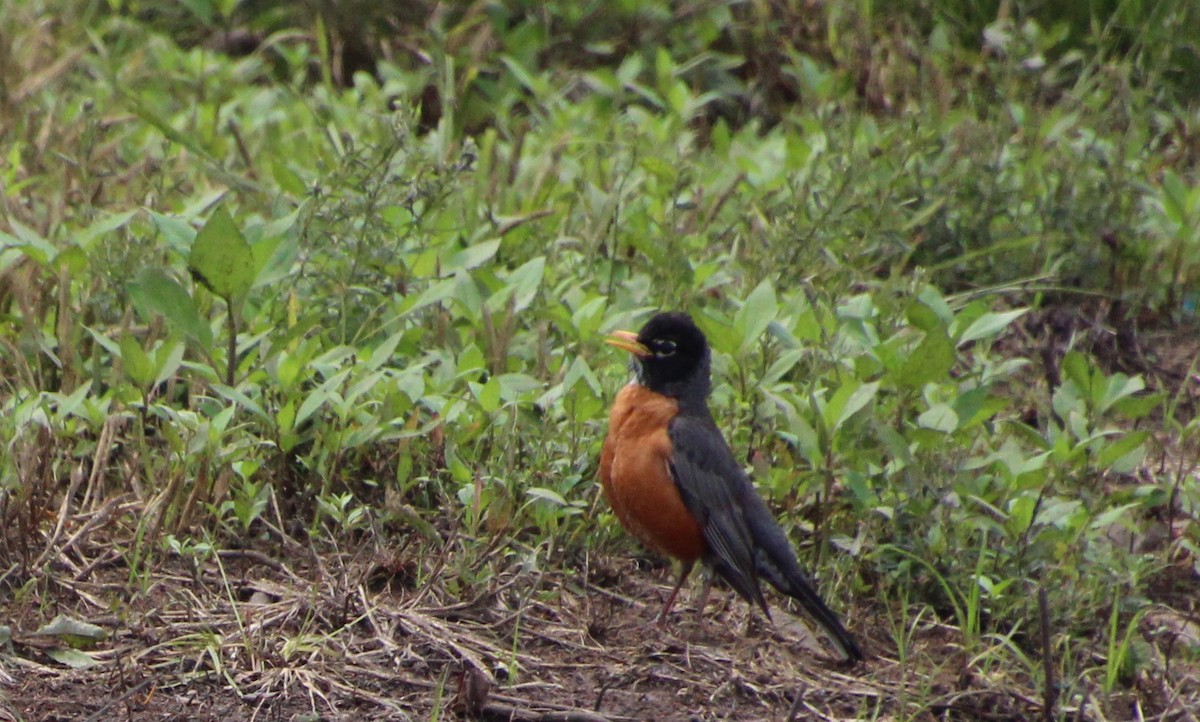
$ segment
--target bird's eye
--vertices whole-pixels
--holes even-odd
[[[657,355],[661,357],[672,356],[676,350],[676,346],[675,342],[668,340],[659,340],[656,344]]]

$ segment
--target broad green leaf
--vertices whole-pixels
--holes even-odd
[[[594,395],[600,396],[602,392],[601,384],[593,371],[582,356],[576,356],[564,377],[562,385],[563,393],[570,393],[579,381],[583,380]]]
[[[405,311],[410,312],[431,305],[440,303],[454,295],[459,282],[454,278],[448,279],[441,279],[430,284],[412,303]]]
[[[1016,319],[1028,312],[1027,308],[998,313],[988,312],[979,317],[964,330],[958,341],[959,345],[974,341],[994,337],[1006,328]]]
[[[493,376],[484,384],[472,383],[470,386],[483,411],[488,414],[492,414],[499,408],[500,400],[500,384],[497,378]]]
[[[64,641],[72,646],[88,645],[107,638],[108,633],[104,628],[77,618],[59,614],[52,621],[38,629],[34,634],[40,636],[52,636]]]
[[[65,270],[70,276],[77,276],[85,272],[89,264],[89,258],[86,252],[78,246],[73,245],[58,253],[53,260],[53,265],[60,270]]]
[[[925,285],[917,295],[917,299],[925,306],[934,312],[940,321],[947,326],[954,321],[954,313],[942,294],[933,286]]]
[[[273,156],[270,165],[273,180],[285,191],[294,196],[303,196],[310,190],[301,176],[288,165],[285,159],[278,156]]]
[[[156,371],[154,382],[156,384],[162,383],[175,374],[181,365],[185,350],[185,346],[181,341],[164,341],[154,353],[153,360]]]
[[[122,352],[119,344],[103,334],[90,327],[86,328],[94,340],[112,356],[116,358],[120,358]]]
[[[1058,497],[1050,499],[1044,502],[1042,508],[1037,517],[1037,523],[1051,525],[1061,529],[1069,528],[1071,517],[1083,508],[1082,502],[1074,499],[1066,499]]]
[[[1096,463],[1099,468],[1106,469],[1122,458],[1139,449],[1148,437],[1148,431],[1141,430],[1131,432],[1116,441],[1101,441],[1103,445],[1096,457]]]
[[[127,333],[122,335],[119,341],[120,354],[125,373],[135,384],[143,389],[149,389],[155,377],[155,369],[152,362],[140,343],[133,335]]]
[[[50,648],[45,650],[46,655],[63,665],[75,669],[87,669],[96,666],[101,663],[90,655],[80,650],[69,648]]]
[[[991,418],[1008,406],[1009,402],[1006,398],[992,395],[986,387],[979,387],[963,394],[953,401],[952,405],[959,418],[959,428],[964,429],[977,425]]]
[[[541,390],[546,386],[543,382],[529,375],[520,373],[507,373],[496,376],[501,388],[501,397],[506,401],[516,401],[526,394]],[[592,375],[590,383],[595,382],[595,392],[598,396],[600,392],[599,382]]]
[[[948,336],[941,330],[926,333],[924,340],[914,348],[894,375],[896,384],[918,389],[928,383],[947,380],[955,359],[954,347]]]
[[[174,216],[170,216],[147,210],[152,221],[163,238],[171,248],[182,256],[187,256],[194,242],[197,232],[187,220]]]
[[[1187,188],[1177,174],[1168,168],[1163,175],[1163,210],[1169,221],[1178,226],[1184,226],[1188,221]]]
[[[78,232],[73,239],[78,246],[85,250],[90,250],[93,244],[102,237],[126,225],[138,211],[126,211],[117,213],[107,214],[85,229]]]
[[[768,326],[778,315],[778,305],[774,287],[769,280],[763,280],[747,297],[735,315],[734,327],[739,336],[742,350],[746,350],[756,343]]]
[[[572,315],[572,326],[581,339],[591,339],[598,331],[603,321],[603,313],[609,301],[608,297],[598,296],[580,306]]]
[[[212,214],[195,238],[189,259],[189,269],[213,293],[232,304],[243,298],[250,289],[256,276],[253,252],[225,207],[220,205]]]
[[[511,288],[515,298],[514,310],[520,312],[529,306],[539,289],[545,268],[545,256],[538,256],[527,262],[512,272],[505,280],[507,286]]]
[[[918,301],[914,301],[907,306],[906,313],[906,318],[911,325],[920,330],[929,333],[944,327],[944,324],[935,311],[925,304]]]
[[[773,385],[781,379],[786,374],[793,369],[802,358],[809,353],[807,350],[798,348],[786,352],[773,362],[759,382],[762,387],[768,387]]]
[[[1064,376],[1075,384],[1078,390],[1085,395],[1089,393],[1091,385],[1091,369],[1085,356],[1077,351],[1069,351],[1065,355],[1061,364],[1061,370]]]
[[[815,468],[819,468],[822,464],[822,453],[818,434],[807,420],[797,414],[790,419],[790,429],[796,445],[809,464]]]
[[[344,382],[346,377],[353,369],[347,368],[337,372],[331,376],[317,388],[312,390],[302,403],[296,415],[295,425],[299,426],[306,422],[321,406],[329,402],[331,398],[338,397],[337,390]]]
[[[557,506],[567,506],[568,503],[564,497],[550,489],[543,487],[532,487],[527,489],[526,494],[533,499],[551,503]]]
[[[1139,419],[1146,416],[1160,406],[1166,398],[1166,393],[1158,392],[1140,396],[1127,397],[1113,403],[1112,410],[1128,419]]]
[[[144,269],[130,285],[129,292],[134,306],[145,321],[150,322],[156,314],[164,317],[172,329],[199,343],[204,349],[211,349],[213,342],[211,328],[202,319],[190,294],[172,277],[159,267],[152,266]]]
[[[1064,419],[1073,414],[1082,415],[1086,410],[1085,406],[1077,392],[1078,387],[1074,383],[1061,385],[1052,396],[1052,408],[1059,417]]]
[[[222,383],[214,383],[211,387],[220,397],[224,398],[245,409],[261,419],[269,420],[270,416],[257,401],[251,398],[238,388],[228,386]]]
[[[0,243],[4,246],[18,249],[27,257],[41,265],[46,265],[59,254],[56,246],[43,238],[29,227],[10,217],[7,220],[15,235],[0,232]]]
[[[275,282],[289,275],[299,255],[298,237],[289,231],[280,234],[267,236],[252,246],[251,251],[254,259],[255,275],[253,285],[259,287]]]
[[[441,271],[443,275],[450,275],[458,271],[474,269],[492,259],[500,248],[501,239],[493,239],[473,245],[450,256],[441,265]]]
[[[837,431],[843,424],[847,420],[871,402],[880,387],[878,382],[863,384],[857,381],[851,380],[837,390],[831,398],[824,411],[826,426],[830,431]]]
[[[850,298],[837,307],[836,314],[839,319],[866,320],[874,317],[877,312],[872,298],[866,294],[861,294]]]
[[[1141,505],[1139,502],[1133,502],[1108,509],[1102,512],[1095,517],[1089,525],[1091,528],[1103,531],[1108,529],[1112,525],[1123,521],[1128,522],[1136,518],[1137,510]]]
[[[932,406],[918,417],[918,426],[945,433],[951,433],[957,429],[959,421],[958,415],[950,405],[943,403]]]
[[[393,357],[396,348],[405,335],[405,331],[398,331],[387,338],[373,350],[370,357],[366,363],[366,368],[373,371],[378,369],[389,362]]]
[[[1145,389],[1145,384],[1141,376],[1129,377],[1121,373],[1117,373],[1107,379],[1107,383],[1103,385],[1102,396],[1096,403],[1096,410],[1101,413],[1106,411],[1116,403]]]
[[[1033,520],[1033,514],[1038,505],[1035,497],[1027,494],[1019,496],[1011,501],[1008,508],[1008,518],[1005,525],[1009,532],[1014,536],[1024,533],[1029,527]]]

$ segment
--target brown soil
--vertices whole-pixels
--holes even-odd
[[[747,626],[748,607],[726,590],[715,588],[703,621],[684,602],[664,629],[654,624],[657,611],[669,588],[670,569],[642,569],[632,560],[589,560],[581,573],[524,569],[497,576],[476,598],[457,602],[439,585],[418,586],[395,575],[396,559],[361,561],[342,555],[294,559],[286,566],[260,552],[226,552],[192,574],[178,558],[146,576],[145,590],[131,595],[126,568],[96,568],[89,582],[69,582],[69,575],[29,579],[60,612],[102,626],[110,635],[87,652],[97,664],[87,669],[71,669],[49,656],[58,639],[33,634],[50,610],[9,600],[15,652],[0,657],[9,678],[0,680],[0,720],[379,720],[474,719],[497,720],[675,720],[852,719],[904,707],[908,695],[940,719],[1026,720],[1038,708],[1032,692],[1006,679],[1007,691],[988,681],[958,678],[963,664],[952,630],[934,624],[918,630],[914,644],[940,653],[945,663],[914,676],[893,658],[886,629],[875,620],[851,617],[872,658],[852,669],[836,663],[793,617],[780,609],[772,626],[758,616]]]

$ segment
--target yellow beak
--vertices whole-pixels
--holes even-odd
[[[641,358],[651,355],[651,350],[637,340],[637,334],[629,331],[615,331],[605,339],[605,343],[629,352]]]

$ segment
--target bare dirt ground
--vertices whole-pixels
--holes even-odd
[[[132,598],[125,596],[127,570],[99,571],[89,582],[54,581],[60,599],[76,598],[77,608],[60,610],[104,627],[111,634],[90,652],[97,666],[72,670],[47,656],[54,640],[23,632],[20,618],[14,626],[15,655],[6,658],[1,719],[40,720],[418,720],[448,718],[597,722],[601,720],[657,720],[855,719],[897,712],[911,686],[913,698],[936,699],[945,719],[1022,720],[1034,715],[1038,703],[1010,679],[1001,690],[988,681],[954,677],[906,679],[904,666],[889,656],[871,619],[853,620],[873,658],[851,669],[837,664],[788,613],[778,610],[774,626],[757,617],[747,632],[747,606],[726,590],[715,589],[704,621],[682,603],[667,628],[656,626],[654,617],[671,581],[669,568],[639,569],[636,561],[590,560],[578,575],[515,568],[477,598],[459,603],[438,598],[431,587],[409,590],[399,577],[386,575],[396,562],[331,555],[308,567],[283,565],[260,552],[234,552],[205,564],[193,575],[180,560],[149,576],[149,587]],[[919,645],[943,647],[952,658],[954,632],[929,624],[917,634]],[[942,669],[960,671],[962,664],[947,664]]]

